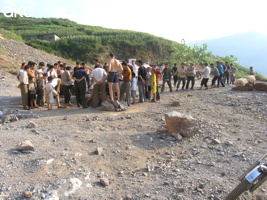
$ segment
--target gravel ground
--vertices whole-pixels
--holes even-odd
[[[89,199],[99,200],[108,199],[148,199],[161,200],[174,199],[189,200],[222,199],[238,184],[238,177],[255,161],[267,152],[267,93],[254,91],[250,92],[240,92],[231,90],[231,86],[206,90],[198,90],[200,82],[196,82],[196,90],[169,92],[168,88],[161,95],[162,100],[158,103],[152,103],[148,102],[135,104],[126,111],[122,112],[109,112],[103,111],[99,108],[80,109],[75,106],[68,110],[58,109],[47,111],[43,108],[24,112],[30,118],[1,124],[0,129],[0,199],[76,199],[82,200]],[[175,111],[190,115],[198,120],[200,124],[200,133],[191,138],[182,138],[178,141],[167,132],[163,114]],[[6,70],[0,68],[0,108],[4,111],[22,110],[20,95],[14,75],[9,74]],[[253,193],[245,192],[240,199],[262,200],[267,199],[266,182]],[[30,139],[34,147],[34,151],[21,152],[17,150],[17,144]],[[173,100],[179,101],[181,105],[176,107],[171,105]],[[29,121],[35,122],[36,127],[28,128]],[[26,198],[27,194],[32,197]]]

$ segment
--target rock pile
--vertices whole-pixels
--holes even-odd
[[[42,115],[39,115],[35,114],[30,111],[26,110],[16,110],[2,109],[0,112],[0,123],[8,123],[18,121],[22,119],[38,118]]]

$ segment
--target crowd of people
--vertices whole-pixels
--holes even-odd
[[[96,58],[93,65],[89,66],[87,62],[82,63],[76,62],[76,66],[73,69],[65,63],[59,61],[53,65],[40,62],[37,67],[37,63],[30,61],[27,64],[23,63],[17,73],[17,77],[20,82],[18,86],[20,88],[23,108],[27,110],[37,108],[41,106],[46,106],[51,111],[55,100],[58,108],[68,109],[73,105],[71,101],[71,95],[76,95],[76,104],[78,107],[87,108],[90,106],[94,108],[100,106],[102,102],[107,101],[113,104],[115,100],[120,101],[124,101],[129,106],[138,102],[159,102],[160,98],[159,87],[161,87],[161,92],[164,92],[166,82],[171,93],[174,86],[178,92],[181,84],[181,90],[194,89],[196,72],[196,68],[192,62],[187,66],[182,62],[179,68],[176,63],[171,67],[166,62],[160,66],[144,64],[142,60],[137,60],[133,59],[130,63],[120,61],[115,58],[114,54],[110,54],[110,60],[102,66]],[[201,71],[203,78],[199,89],[205,88],[209,88],[208,83],[211,73],[213,76],[211,83],[211,88],[223,86],[226,84],[234,84],[236,69],[232,64],[224,63],[217,61],[216,65],[205,63],[204,67]],[[60,96],[64,98],[64,105],[61,107]],[[92,95],[85,95],[88,93]],[[174,82],[172,85],[172,79]]]

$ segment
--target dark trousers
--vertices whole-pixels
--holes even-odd
[[[185,76],[184,78],[178,77],[177,90],[179,87],[182,80],[182,89],[184,89],[185,83]]]
[[[226,78],[225,83],[229,84],[230,77],[229,72],[225,72],[224,76],[225,74],[225,80]]]
[[[187,76],[186,90],[187,89],[189,88],[189,84],[191,81],[191,89],[193,89],[195,82],[195,77],[193,76]]]
[[[223,75],[221,75],[218,77],[218,81],[217,86],[218,88],[221,83],[221,86],[225,87],[223,86],[225,86],[222,79]]]
[[[76,84],[75,86],[75,90],[77,105],[79,106],[80,104],[83,108],[87,107],[86,104],[85,94],[86,92],[86,86],[82,84]]]
[[[158,85],[159,85],[157,81],[157,86],[156,95],[156,99],[159,100],[160,100],[160,96],[159,89]]]
[[[120,91],[120,100],[122,100],[122,98],[124,95],[125,93],[126,95],[126,101],[129,106],[131,101],[130,90],[130,82],[124,82],[121,84]]]
[[[65,104],[70,103],[71,94],[70,93],[70,87],[72,86],[61,85],[62,91],[64,95],[65,103]]]
[[[164,79],[163,82],[161,90],[161,92],[163,92],[165,88],[165,84],[167,81],[168,87],[169,85],[170,92],[172,92],[172,88],[171,81],[170,79]]]
[[[95,108],[99,106],[101,102],[107,101],[106,100],[106,87],[105,89],[106,83],[104,82],[100,84],[95,84],[93,89],[92,96],[92,104],[91,104],[93,108]]]
[[[174,75],[173,77],[174,81],[174,85],[176,85],[177,82],[179,78],[178,79],[178,75]]]
[[[214,76],[212,80],[212,86],[214,86],[216,81],[219,77],[220,76]]]
[[[208,88],[207,84],[209,79],[210,78],[203,78],[201,82],[201,88],[203,85],[207,88]]]
[[[36,101],[37,105],[43,106],[45,102],[45,100],[44,89],[37,89],[37,103]]]

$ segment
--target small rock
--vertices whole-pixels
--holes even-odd
[[[100,147],[98,147],[95,151],[95,152],[97,155],[101,155],[104,149]]]
[[[174,106],[180,106],[181,105],[179,101],[175,100],[174,100],[171,105]]]
[[[147,164],[147,168],[148,172],[150,172],[154,170],[154,166],[151,164]]]
[[[17,145],[16,150],[21,151],[26,151],[24,150],[28,151],[26,150],[34,151],[34,147],[31,141],[29,140],[25,140],[27,141],[22,142]]]
[[[24,193],[24,197],[29,198],[33,197],[32,196],[32,192],[29,191],[25,191]]]
[[[178,140],[178,141],[182,141],[183,137],[180,133],[172,133],[172,136]]]
[[[216,144],[221,144],[220,140],[218,139],[213,139],[213,143]]]
[[[35,122],[29,121],[29,125],[28,123],[27,128],[38,128],[37,124]]]
[[[177,188],[178,192],[182,193],[185,192],[185,188],[178,188],[178,190]]]
[[[64,115],[63,120],[67,120],[67,116],[65,116]]]
[[[106,178],[102,178],[99,180],[102,185],[106,187],[107,186],[109,186],[109,180]]]

